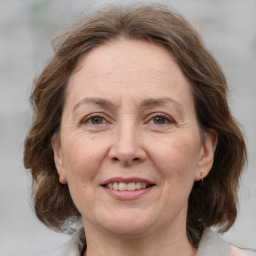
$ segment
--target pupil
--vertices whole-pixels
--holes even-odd
[[[157,116],[159,117],[155,117],[154,119],[154,123],[157,124],[165,124],[165,118],[163,117]]]
[[[102,118],[100,117],[94,117],[92,120],[92,124],[102,124]]]

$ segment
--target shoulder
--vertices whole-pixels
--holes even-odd
[[[215,232],[210,228],[206,228],[203,233],[199,246],[198,251],[196,256],[213,255],[224,256],[228,255],[233,256],[247,256],[242,250],[232,245],[228,242],[223,239],[219,234]]]
[[[211,256],[216,255],[221,256],[225,256],[230,255],[230,244],[219,236],[218,233],[214,232],[211,228],[205,228],[201,238],[196,256],[203,256],[207,255]]]
[[[63,251],[61,247],[59,248],[57,248],[42,254],[39,256],[59,256],[63,255]]]
[[[233,256],[247,256],[243,251],[234,246],[230,245],[230,243],[226,241],[220,236],[210,228],[206,228],[203,233],[198,249],[196,256],[214,255],[223,256],[228,256],[226,255]]]
[[[235,246],[231,246],[231,256],[247,256],[245,253],[236,247]]]
[[[84,232],[84,230],[83,228],[79,228],[72,236],[70,240],[60,247],[47,252],[40,255],[41,256],[80,256],[81,253],[83,249],[86,244]]]

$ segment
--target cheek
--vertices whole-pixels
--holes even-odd
[[[199,149],[199,143],[192,139],[188,139],[177,136],[175,138],[171,138],[167,139],[161,143],[154,144],[154,155],[155,162],[164,178],[170,178],[172,182],[181,183],[187,180],[191,183],[194,179],[194,174],[197,168],[198,157]]]
[[[64,166],[66,173],[68,181],[74,181],[76,178],[78,182],[84,181],[87,182],[93,182],[93,178],[96,174],[100,164],[105,154],[104,148],[100,145],[98,143],[94,143],[92,140],[80,137],[73,140],[71,140],[62,146],[64,146]]]
[[[93,206],[93,202],[96,200],[97,194],[97,176],[100,171],[102,162],[104,158],[105,152],[103,148],[97,143],[91,143],[91,141],[87,139],[83,139],[80,137],[79,139],[66,141],[63,148],[64,148],[64,166],[69,189],[72,198],[77,208],[81,212],[87,211]]]

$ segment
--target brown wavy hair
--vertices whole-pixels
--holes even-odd
[[[241,132],[230,112],[227,100],[228,89],[225,77],[219,65],[203,44],[197,32],[177,13],[165,7],[149,5],[130,8],[114,7],[100,11],[81,21],[70,30],[55,40],[55,55],[34,82],[31,98],[34,114],[32,125],[25,141],[24,156],[24,166],[31,170],[33,181],[33,195],[35,211],[40,221],[52,229],[64,232],[70,230],[70,224],[78,220],[80,215],[71,198],[68,186],[59,183],[58,176],[54,162],[51,144],[51,138],[59,130],[65,98],[65,91],[70,75],[75,70],[81,59],[91,50],[110,41],[117,40],[122,37],[133,40],[141,40],[162,46],[171,54],[189,81],[192,88],[199,128],[204,131],[212,129],[218,133],[218,142],[212,168],[208,176],[201,182],[195,182],[189,198],[187,221],[187,235],[193,245],[197,246],[204,228],[213,225],[219,227],[220,231],[227,231],[235,221],[237,213],[237,193],[240,175],[246,160],[246,146]]]

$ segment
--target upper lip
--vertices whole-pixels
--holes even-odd
[[[122,177],[114,177],[109,179],[108,179],[101,183],[101,185],[105,185],[110,183],[119,182],[129,183],[134,182],[139,182],[146,183],[148,185],[154,185],[155,183],[149,180],[137,177],[131,177],[127,178],[126,176],[126,178]]]

